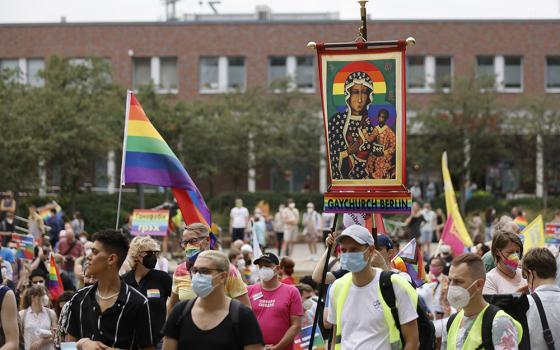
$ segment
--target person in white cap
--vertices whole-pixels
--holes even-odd
[[[238,267],[243,280],[247,285],[252,285],[258,281],[258,270],[257,266],[252,263],[253,257],[253,250],[250,244],[244,244],[241,248],[242,260],[244,263],[242,267]]]
[[[370,261],[375,254],[374,239],[367,229],[359,225],[351,225],[344,230],[338,238],[341,248],[341,267],[351,272],[336,280],[329,291],[329,305],[327,322],[333,325],[334,341],[334,349],[376,349],[389,350],[395,348],[408,350],[417,348],[419,344],[417,302],[418,298],[415,290],[407,280],[397,274],[390,275],[390,282],[393,288],[398,309],[398,316],[400,327],[400,333],[395,323],[392,314],[380,291],[380,281],[382,269],[370,267]]]

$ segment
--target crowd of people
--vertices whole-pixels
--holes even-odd
[[[307,204],[305,213],[301,217],[292,199],[273,213],[261,203],[250,213],[239,198],[230,213],[231,243],[226,255],[207,226],[197,223],[186,225],[181,233],[180,245],[184,255],[173,271],[169,271],[169,262],[161,253],[161,242],[149,236],[128,237],[119,230],[105,230],[88,235],[78,212],[70,220],[54,208],[45,221],[33,206],[29,211],[28,229],[36,244],[33,259],[24,259],[14,252],[19,244],[4,234],[0,250],[3,283],[0,287],[0,316],[5,350],[78,349],[82,350],[131,349],[292,349],[303,346],[305,338],[299,335],[317,321],[317,336],[324,339],[329,349],[465,349],[552,349],[560,343],[560,285],[557,272],[560,261],[556,247],[535,248],[525,252],[519,235],[522,210],[514,208],[512,215],[493,219],[490,226],[471,233],[489,237],[471,248],[469,252],[454,256],[451,247],[441,243],[435,252],[431,244],[423,244],[427,279],[420,285],[395,258],[403,241],[387,234],[373,235],[354,215],[344,219],[342,228],[334,229],[334,215],[317,213],[312,203]],[[406,219],[407,239],[418,238],[421,243],[431,242],[445,220],[426,203],[422,208],[415,203],[411,216]],[[309,249],[309,259],[315,267],[310,276],[298,276],[293,252],[296,241],[302,234]],[[16,204],[12,194],[0,202],[3,220],[15,213]],[[52,263],[58,268],[64,293],[56,293],[52,288]],[[331,248],[319,256],[317,246],[322,241]],[[560,212],[555,219],[560,223]]]

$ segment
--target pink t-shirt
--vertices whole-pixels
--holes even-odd
[[[494,294],[512,294],[517,292],[519,288],[523,287],[527,284],[526,280],[522,276],[521,269],[516,269],[516,275],[512,279],[504,277],[499,271],[497,267],[488,272],[486,275],[486,281],[483,290],[483,294],[493,295]]]
[[[248,286],[248,295],[251,303],[252,309],[257,319],[263,335],[265,343],[275,345],[280,341],[290,326],[290,316],[303,316],[302,300],[298,290],[293,286],[281,283],[279,287],[272,291],[264,290],[260,284]],[[282,350],[293,350],[293,342],[286,347]]]

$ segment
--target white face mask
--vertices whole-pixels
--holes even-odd
[[[49,297],[47,295],[43,295],[41,298],[41,302],[42,306],[46,307],[47,306],[49,305]]]
[[[271,268],[265,267],[261,267],[263,268],[259,268],[258,273],[259,277],[262,281],[267,282],[274,278],[275,274],[273,269]]]
[[[314,303],[312,299],[310,298],[308,299],[307,299],[303,302],[303,306],[304,310],[309,310],[313,307]]]
[[[82,243],[86,243],[88,241],[86,237],[82,236],[80,238],[80,242]]]
[[[290,209],[294,209],[295,207],[295,203],[290,203],[289,206]]]
[[[238,270],[243,270],[245,268],[246,264],[244,259],[239,259],[237,262],[237,266]]]
[[[447,298],[450,305],[456,309],[461,309],[468,305],[472,296],[470,294],[468,290],[475,282],[473,282],[467,289],[459,286],[453,285],[449,286]]]

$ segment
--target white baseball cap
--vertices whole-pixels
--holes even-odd
[[[244,253],[252,253],[253,251],[252,246],[248,244],[244,244],[241,248],[241,252]]]
[[[371,246],[375,244],[373,237],[367,228],[359,225],[354,224],[344,229],[341,234],[337,239],[339,241],[344,237],[350,237],[355,241],[360,244]]]

